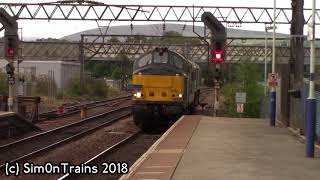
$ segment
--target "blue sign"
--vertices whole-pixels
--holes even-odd
[[[128,84],[128,91],[137,91],[142,90],[142,87],[144,86],[140,85]]]

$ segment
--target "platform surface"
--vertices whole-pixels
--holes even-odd
[[[40,128],[20,115],[14,112],[6,112],[0,111],[0,126],[6,126],[10,125],[11,127],[15,127],[19,129],[24,131],[35,130],[41,130],[41,128]]]
[[[269,127],[267,120],[257,119],[212,118],[203,116],[184,116],[176,125],[164,138],[160,139],[157,145],[148,152],[135,164],[134,171],[130,174],[129,179],[147,179],[200,180],[210,179],[237,180],[271,180],[298,180],[302,179],[315,180],[320,180],[320,152],[316,149],[316,157],[312,159],[304,157],[305,151],[305,145],[302,143],[285,128],[275,128]]]

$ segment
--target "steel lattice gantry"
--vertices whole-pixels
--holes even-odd
[[[129,21],[147,21],[170,22],[201,22],[201,16],[203,12],[208,11],[213,13],[220,21],[228,23],[262,23],[269,24],[273,22],[272,12],[274,8],[262,7],[226,7],[204,6],[188,6],[148,5],[113,5],[90,1],[80,0],[78,1],[63,1],[51,3],[0,3],[0,7],[4,8],[8,13],[14,16],[18,19],[55,20],[90,20]],[[104,44],[97,54],[96,46],[102,46],[98,44],[94,46],[90,45],[85,45],[85,56],[89,57],[96,53],[95,58],[99,57],[104,58],[112,58],[121,52],[126,52],[130,58],[134,59],[149,50],[154,48],[156,44]],[[263,47],[245,46],[231,46],[227,48],[227,62],[242,60],[240,57],[246,56],[254,62],[263,58],[264,52]],[[183,45],[169,45],[171,49],[183,54],[196,61],[208,61],[208,47],[205,45],[200,45],[192,46],[189,54],[183,53]],[[276,24],[291,24],[291,8],[277,8]],[[289,48],[277,48],[278,57],[289,58]],[[304,9],[306,24],[311,20],[311,9]],[[316,10],[316,24],[320,24],[320,9]],[[305,51],[305,58],[309,56],[308,50]],[[268,56],[272,52],[268,47]],[[47,53],[49,56],[53,54]]]
[[[260,23],[269,24],[273,22],[273,8],[263,7],[229,7],[207,6],[189,6],[149,5],[113,5],[95,2],[87,3],[84,0],[83,3],[64,3],[60,2],[54,3],[0,3],[0,7],[5,8],[8,13],[14,16],[18,19],[56,20],[98,20],[121,21],[149,21],[172,22],[201,22],[201,16],[203,12],[208,11],[213,13],[220,21],[228,23]],[[277,8],[276,24],[291,24],[291,8]],[[311,9],[304,9],[304,13],[306,21],[305,23],[309,22],[311,18]],[[316,9],[316,24],[320,24],[320,9]]]
[[[97,60],[114,61],[116,56],[119,54],[126,54],[131,60],[135,60],[140,56],[148,51],[160,46],[166,47],[179,53],[183,54],[196,62],[208,62],[208,46],[203,44],[190,45],[189,50],[191,51],[185,51],[186,44],[152,44],[130,43],[101,43],[97,42],[95,43],[84,43],[83,45],[85,57],[93,57],[92,60]],[[77,61],[79,58],[80,43],[58,42],[22,42],[22,59],[56,59]],[[226,63],[237,63],[243,60],[253,63],[264,63],[264,46],[242,46],[232,45],[227,47],[227,56]],[[290,47],[277,47],[277,58],[279,59],[278,63],[287,63],[290,57]],[[310,56],[310,49],[306,47],[304,52],[305,56],[305,61],[307,64]],[[267,51],[268,61],[271,61],[272,48],[268,46]],[[316,49],[317,58],[320,58],[320,49]]]

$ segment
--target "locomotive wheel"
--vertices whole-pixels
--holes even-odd
[[[151,123],[147,120],[149,119],[146,119],[140,116],[134,115],[133,118],[134,122],[142,131],[147,132],[151,130]]]
[[[195,106],[193,102],[189,107],[189,113],[192,114],[195,110]]]
[[[195,107],[199,105],[200,103],[200,91],[197,91],[195,99]]]

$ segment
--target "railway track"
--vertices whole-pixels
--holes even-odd
[[[120,141],[112,146],[103,151],[97,155],[90,159],[83,164],[87,165],[91,165],[90,166],[98,164],[101,164],[108,155],[113,152],[119,149],[124,145],[130,142],[134,139],[141,135],[143,133],[139,132],[135,132],[137,133],[132,134],[125,138]],[[75,179],[75,178],[80,175],[72,174],[67,174],[58,179],[59,180],[71,179]]]
[[[60,180],[81,179],[117,179],[123,174],[129,173],[129,169],[132,164],[146,152],[149,147],[162,135],[147,135],[140,132],[135,133],[131,135],[118,142],[118,143],[108,148],[84,163],[86,165],[93,166],[97,166],[100,172],[96,174],[67,174],[58,179]],[[108,174],[108,173],[104,174],[103,172],[106,167],[102,165],[105,163],[119,163],[119,162],[123,163],[127,163],[127,172],[113,173]]]
[[[125,95],[127,96],[116,97],[118,98],[107,99],[99,101],[89,102],[91,103],[73,105],[65,107],[65,113],[59,114],[58,114],[57,110],[50,111],[43,113],[39,114],[39,119],[40,121],[43,120],[61,117],[63,117],[75,114],[80,112],[82,107],[86,105],[88,109],[91,109],[99,107],[104,106],[108,107],[115,106],[124,102],[131,99],[132,95]]]
[[[87,134],[97,130],[104,126],[109,125],[131,114],[131,106],[124,106],[126,107],[121,107],[115,110],[110,111],[88,118],[68,125],[35,135],[0,147],[0,155],[1,153],[0,162],[0,171],[5,167],[5,163],[8,162],[12,163],[28,159],[37,155],[40,153],[48,151],[54,148],[70,141],[78,139]]]
[[[203,102],[209,92],[215,90],[211,88],[206,88],[208,87],[204,88],[201,88],[200,90],[200,94],[199,101],[200,103]]]

